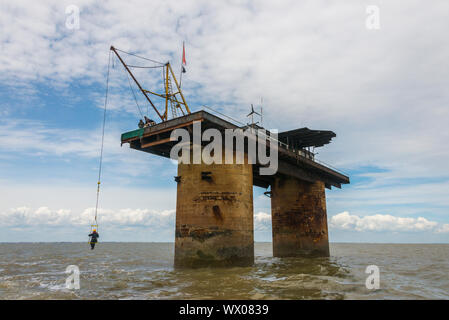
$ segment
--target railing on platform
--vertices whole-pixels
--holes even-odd
[[[314,153],[304,149],[296,150],[290,147],[285,143],[268,135],[264,134],[267,139],[278,143],[278,146],[282,147],[287,150],[291,151],[305,158],[327,167],[339,173],[344,175],[349,176],[346,172],[320,160],[316,159],[315,155]],[[205,105],[201,106],[207,109],[220,115],[223,116],[236,123],[243,126],[247,126],[247,125],[214,109]],[[266,131],[269,131],[264,128],[262,128]]]

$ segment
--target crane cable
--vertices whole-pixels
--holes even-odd
[[[117,48],[115,48],[116,50],[126,54],[134,56],[138,58],[146,60],[152,62],[156,64],[160,64],[158,65],[163,66],[166,64],[164,63],[147,58],[140,56],[136,54],[127,52],[119,49]]]
[[[97,218],[99,199],[100,187],[101,179],[102,167],[102,163],[104,144],[105,129],[106,119],[106,114],[108,98],[109,81],[110,69],[111,56],[111,52],[109,50],[108,64],[107,75],[106,86],[105,99],[104,108],[103,119],[102,132],[101,147],[100,152],[99,169],[97,187],[96,203],[95,212],[95,226],[97,226],[98,228]]]
[[[161,68],[165,67],[163,65],[159,66],[144,66],[130,65],[126,64],[127,67],[132,68],[141,68],[148,69],[157,68]]]
[[[139,112],[143,120],[144,116],[140,107],[137,101],[137,98],[134,91],[132,87],[131,81],[128,73],[127,73],[125,69],[124,72],[126,73],[130,90],[132,92],[134,99],[135,102],[137,107],[138,107]],[[148,115],[148,110],[147,113]],[[148,109],[148,106],[147,107]]]

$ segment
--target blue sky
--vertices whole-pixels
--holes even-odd
[[[243,122],[251,102],[258,107],[263,97],[264,126],[282,131],[306,126],[312,129],[332,130],[338,134],[331,144],[319,149],[317,158],[341,169],[351,177],[351,184],[340,189],[326,190],[330,241],[363,242],[449,242],[449,151],[448,147],[449,97],[449,43],[447,39],[449,3],[435,0],[430,7],[425,1],[344,1],[284,1],[233,1],[214,3],[203,1],[152,1],[112,1],[106,6],[93,1],[1,2],[0,19],[0,205],[0,241],[84,241],[92,218],[95,199],[107,65],[110,45],[161,61],[169,60],[178,71],[183,40],[186,44],[187,72],[183,77],[183,91],[192,110],[196,111],[206,104]],[[173,241],[176,197],[176,167],[168,160],[120,146],[120,133],[136,129],[139,114],[122,67],[116,61],[111,71],[100,210],[100,224],[103,241]],[[254,188],[255,236],[257,241],[271,241],[270,203],[260,188]],[[367,5],[379,6],[380,30],[370,30],[365,27]],[[139,69],[136,73],[146,89],[157,88],[160,73]],[[80,29],[66,28],[68,4],[80,8]],[[139,106],[146,110],[145,102],[139,93]],[[124,55],[130,63],[142,63]]]

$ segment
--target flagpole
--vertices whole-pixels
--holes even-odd
[[[181,59],[180,77],[180,82],[179,86],[181,89],[182,83],[182,79],[183,69],[183,65],[185,54],[185,45],[183,40],[183,51]]]

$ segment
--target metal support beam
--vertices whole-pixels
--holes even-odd
[[[123,65],[126,70],[131,76],[143,94],[151,105],[163,122],[164,120],[164,119],[159,112],[150,99],[143,88],[142,88],[140,84],[129,69],[116,50],[112,45],[110,48],[110,50],[111,50],[115,53],[118,58]]]

